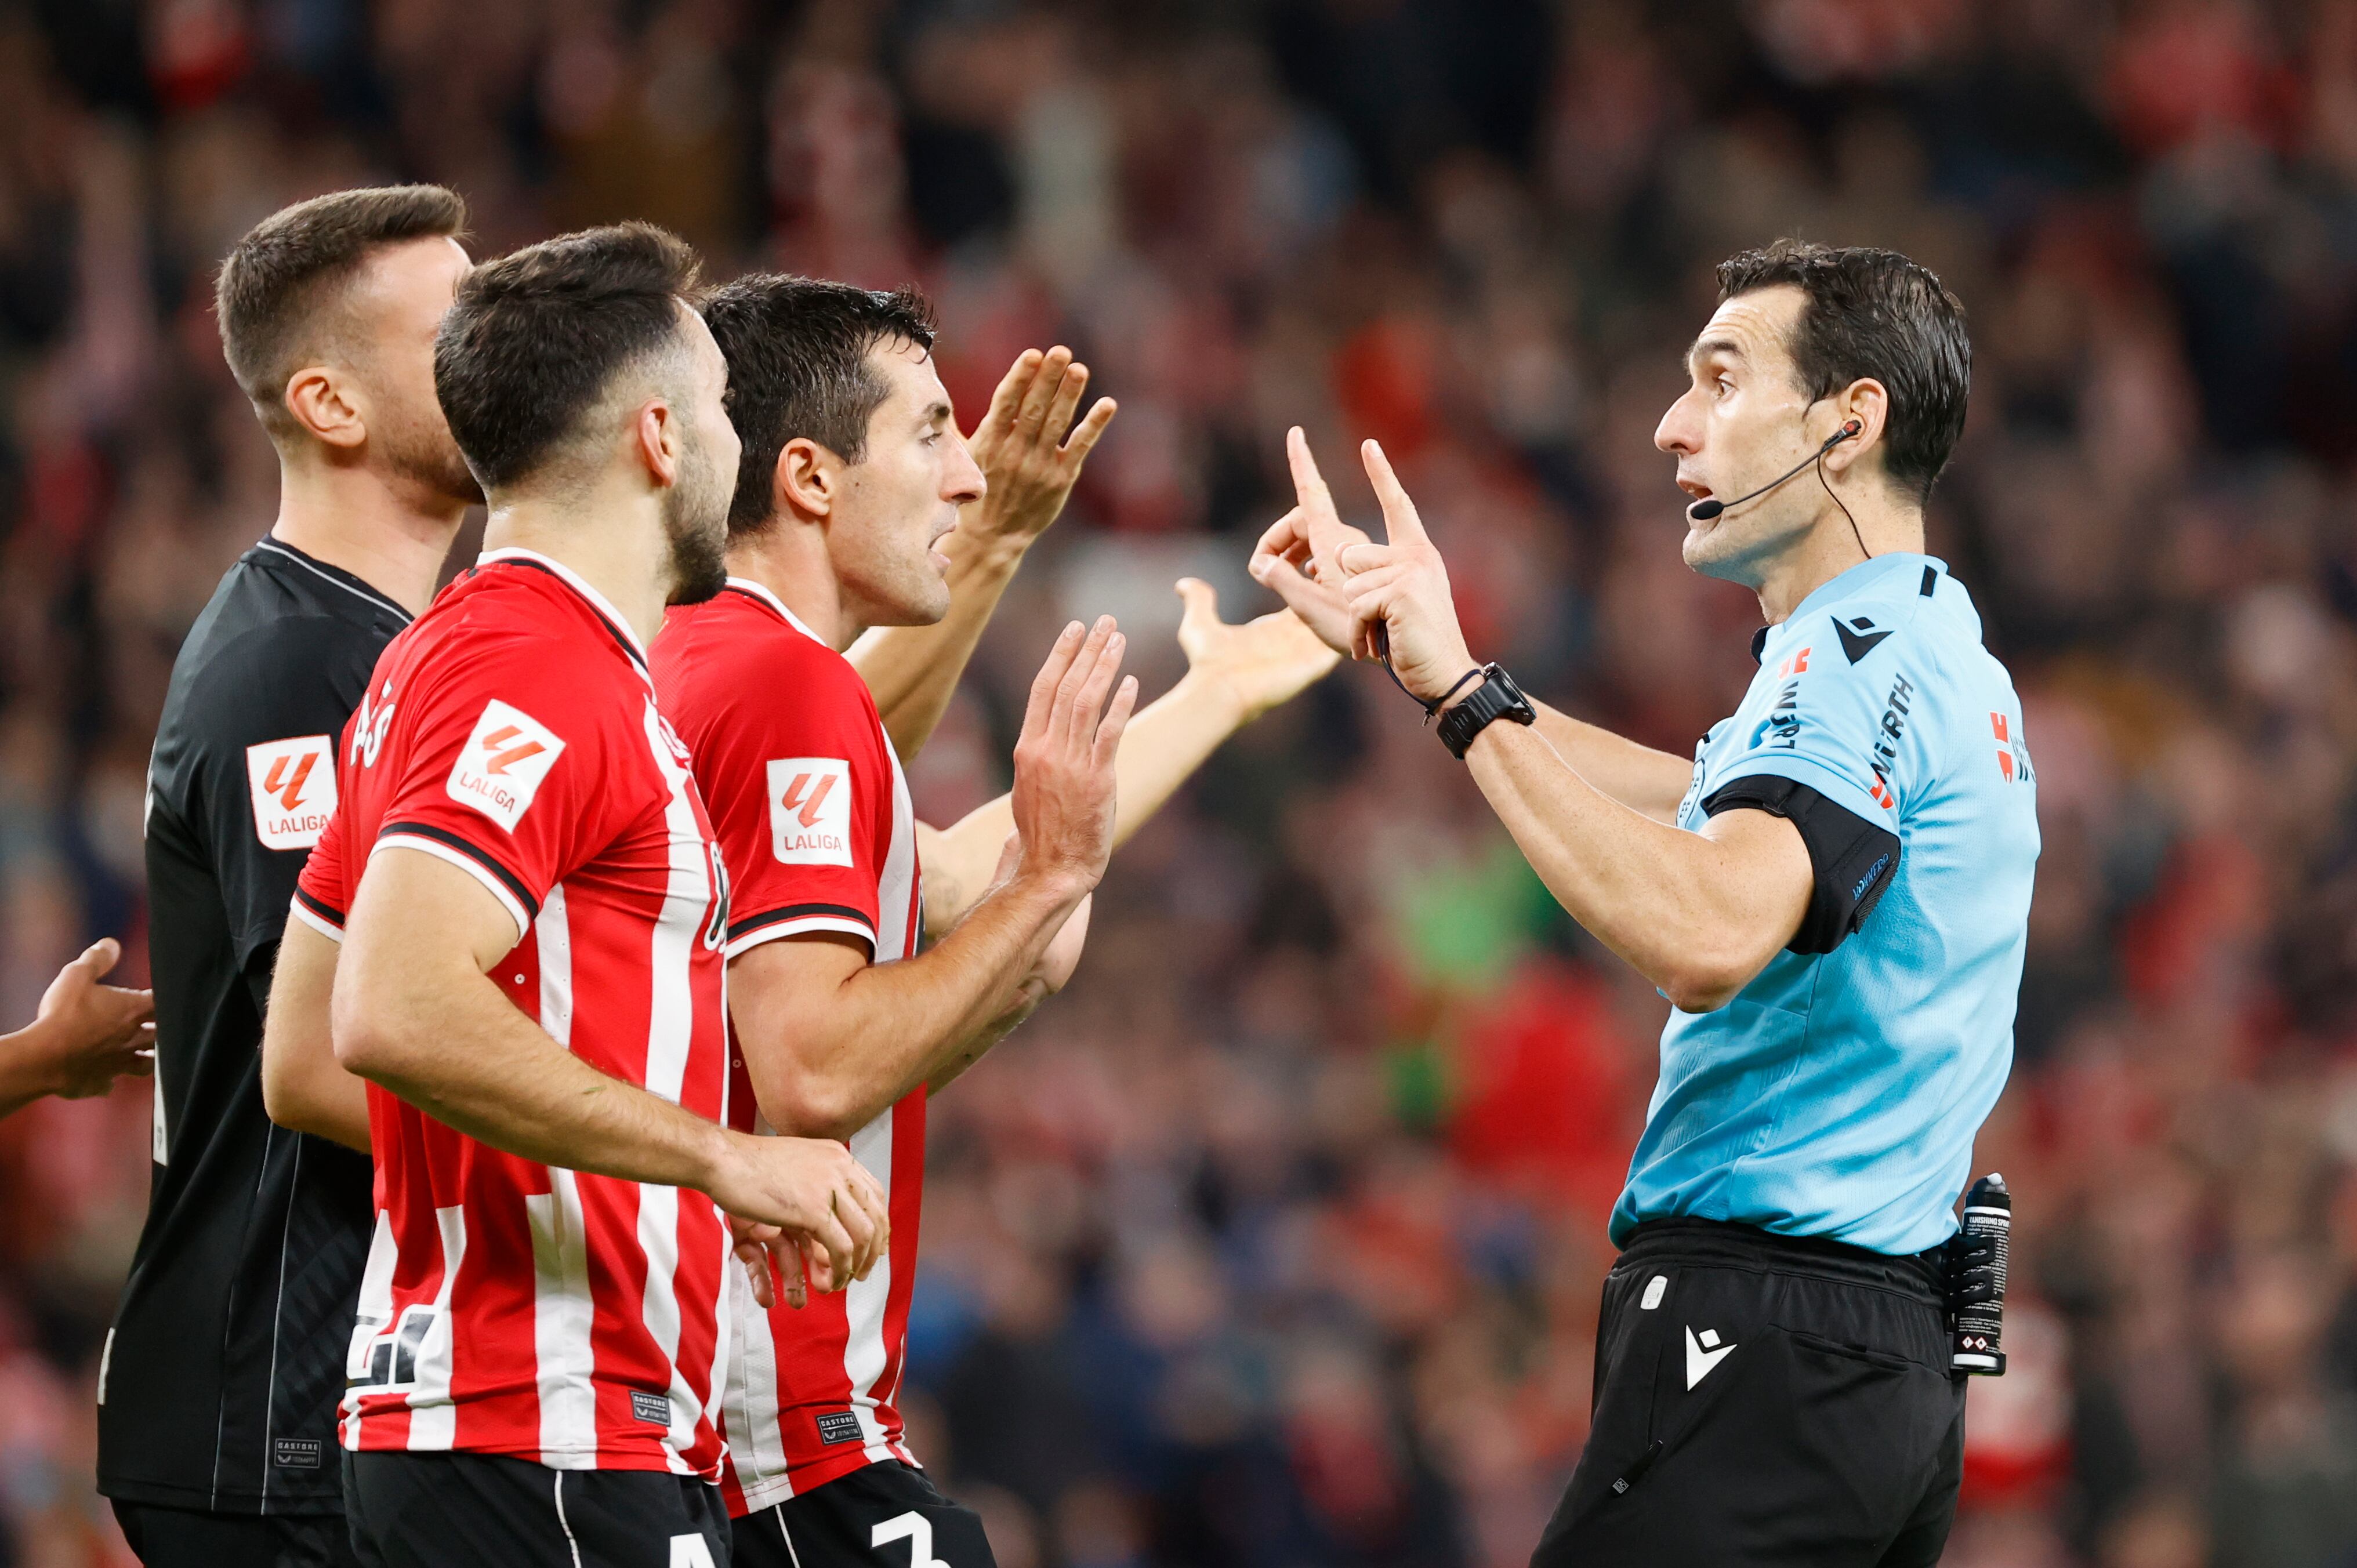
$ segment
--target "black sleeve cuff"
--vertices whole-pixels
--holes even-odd
[[[1793,822],[1807,847],[1815,880],[1810,904],[1788,950],[1807,955],[1830,952],[1860,927],[1889,885],[1902,852],[1900,839],[1884,827],[1865,820],[1803,784],[1774,775],[1753,775],[1729,782],[1702,802],[1708,816],[1737,808],[1759,810]]]

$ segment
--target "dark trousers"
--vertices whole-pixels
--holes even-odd
[[[273,1516],[217,1514],[117,1500],[112,1505],[126,1541],[145,1568],[356,1568],[345,1520],[338,1513]]]
[[[874,1464],[734,1520],[734,1568],[996,1568],[980,1517],[943,1497],[921,1470],[895,1460]]]
[[[346,1498],[354,1548],[364,1568],[725,1568],[731,1557],[728,1521],[720,1488],[697,1477],[640,1470],[553,1470],[520,1458],[470,1454],[371,1451],[343,1455]]]
[[[1604,1284],[1591,1433],[1572,1480],[1533,1558],[1534,1568],[1590,1568],[1623,1564],[1805,1564],[1812,1568],[1910,1568],[1937,1563],[1953,1517],[1964,1455],[1964,1380],[1950,1373],[1942,1273],[1932,1257],[1892,1258],[1827,1240],[1778,1237],[1748,1226],[1681,1219],[1641,1225]]]

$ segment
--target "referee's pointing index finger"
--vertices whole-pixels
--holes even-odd
[[[1335,575],[1340,571],[1334,558],[1339,546],[1340,519],[1329,489],[1315,461],[1304,430],[1298,425],[1289,428],[1287,438],[1288,459],[1303,521],[1303,531],[1320,566]]]
[[[1371,438],[1362,444],[1362,458],[1385,521],[1387,538],[1393,542],[1424,542],[1428,540],[1414,503],[1398,480],[1378,442]]]

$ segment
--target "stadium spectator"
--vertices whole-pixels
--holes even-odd
[[[2316,1311],[2328,1408],[2357,1397],[2357,1069],[2352,1059],[2357,657],[2357,28],[2347,6],[2234,0],[1658,5],[866,6],[238,4],[36,6],[0,14],[0,1015],[25,1020],[59,969],[101,934],[124,940],[123,985],[145,984],[142,779],[175,648],[275,504],[275,462],[221,360],[209,308],[212,264],[253,222],[303,196],[405,177],[463,189],[487,254],[587,221],[676,217],[724,278],[757,266],[928,288],[945,322],[942,372],[967,426],[1023,346],[1069,342],[1123,407],[1060,523],[1035,546],[909,779],[917,810],[947,822],[1000,792],[1020,695],[1055,629],[1084,608],[1119,612],[1149,698],[1178,672],[1167,584],[1192,571],[1243,603],[1237,540],[1289,504],[1279,433],[1304,423],[1322,451],[1415,430],[1403,464],[1486,653],[1650,745],[1684,754],[1750,679],[1751,596],[1687,575],[1663,543],[1682,523],[1649,438],[1725,254],[1784,232],[1905,250],[1975,305],[1974,417],[1926,520],[2019,682],[2038,761],[2043,839],[2013,1079],[1974,1156],[2020,1187],[2009,1375],[1974,1385],[1955,1564],[2206,1562],[2244,1384],[2227,1368],[2226,1283],[2286,1250]],[[1524,1563],[1585,1436],[1603,1223],[1637,1138],[1665,1005],[1569,928],[1381,673],[1351,670],[1242,736],[1115,859],[1073,984],[938,1109],[904,1413],[930,1471],[986,1520],[1002,1564],[1135,1556],[1152,1563]],[[90,1494],[90,1407],[105,1326],[146,1202],[151,1091],[128,1084],[109,1099],[38,1101],[0,1124],[0,1509],[21,1560],[118,1564],[113,1521]],[[1336,1452],[1380,1458],[1400,1510],[1330,1485]],[[1356,467],[1332,476],[1347,520],[1373,516]]]

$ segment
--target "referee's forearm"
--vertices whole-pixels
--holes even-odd
[[[1732,975],[1754,973],[1774,945],[1758,952],[1760,915],[1747,872],[1720,843],[1653,820],[1598,790],[1530,726],[1493,722],[1477,737],[1466,758],[1476,782],[1544,884],[1575,920],[1684,1008],[1717,1000]]]

